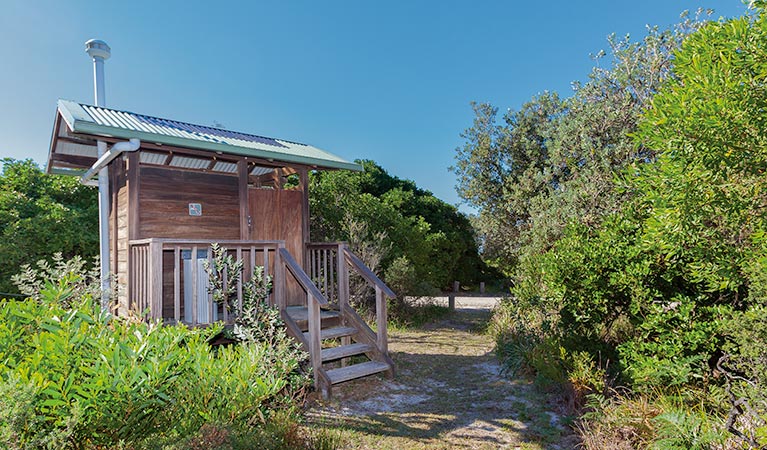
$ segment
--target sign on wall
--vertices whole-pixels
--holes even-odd
[[[192,216],[202,216],[202,205],[199,203],[190,203],[188,204],[189,210],[189,215]]]

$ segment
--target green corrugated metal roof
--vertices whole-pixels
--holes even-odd
[[[101,107],[65,100],[58,100],[58,110],[72,132],[121,139],[137,138],[147,142],[163,144],[178,147],[219,152],[235,155],[274,160],[320,167],[361,171],[362,166],[312,146],[285,140],[225,130]]]

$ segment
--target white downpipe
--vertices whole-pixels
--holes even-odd
[[[98,182],[99,196],[99,229],[100,251],[100,273],[102,293],[101,303],[102,309],[107,310],[109,306],[111,288],[110,283],[110,260],[109,227],[109,187],[108,170],[105,165],[99,172]],[[93,60],[94,76],[94,88],[95,106],[105,107],[104,61],[111,56],[111,49],[105,42],[92,39],[86,42],[86,51]],[[97,146],[99,159],[108,151],[106,142],[98,141]]]
[[[109,226],[109,209],[110,203],[108,171],[108,167],[104,167],[99,170],[98,184],[99,198],[98,202],[99,210],[100,273],[102,294],[101,303],[102,309],[107,310],[109,307],[111,288],[110,251]],[[98,155],[102,156],[106,153],[107,143],[103,141],[97,141]]]
[[[107,167],[109,163],[125,152],[132,152],[138,150],[141,144],[140,139],[132,138],[128,141],[118,142],[112,145],[110,149],[104,153],[102,153],[98,160],[82,175],[80,182],[87,185],[95,174],[99,173],[99,180],[101,177],[101,171]],[[98,141],[100,145],[103,141]]]

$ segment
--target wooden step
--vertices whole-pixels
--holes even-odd
[[[348,345],[344,345],[337,347],[322,349],[321,352],[321,358],[323,362],[330,361],[356,355],[362,354],[370,351],[374,348],[369,344],[355,343]]]
[[[335,327],[327,328],[321,330],[321,340],[331,339],[349,336],[356,334],[357,330],[352,327],[348,327],[339,326]],[[307,332],[302,333],[307,341],[309,338],[309,333]]]
[[[285,310],[290,317],[298,326],[303,331],[308,330],[308,309],[304,306],[288,306]],[[340,312],[333,310],[320,310],[321,327],[328,327],[340,324]]]
[[[388,364],[376,361],[370,361],[364,363],[356,364],[340,368],[328,370],[326,373],[332,385],[335,384],[362,377],[385,371],[390,368]]]

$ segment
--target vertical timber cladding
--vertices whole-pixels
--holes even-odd
[[[128,213],[129,209],[128,198],[127,174],[125,161],[120,158],[113,162],[109,167],[111,203],[110,214],[110,262],[111,272],[116,275],[118,288],[117,299],[118,314],[125,315],[129,308],[128,293],[126,289],[128,282],[128,244],[129,236]]]
[[[140,188],[138,197],[139,219],[139,238],[162,238],[218,240],[236,240],[240,238],[240,210],[238,177],[208,173],[142,166],[140,170]],[[174,317],[173,294],[173,278],[174,274],[173,253],[165,251],[163,255],[163,318],[170,318]],[[201,215],[197,216],[190,215],[189,208],[190,203],[200,204],[201,208]],[[181,295],[183,299],[183,278]],[[182,304],[182,318],[184,313]]]
[[[284,240],[288,251],[299,264],[303,261],[304,255],[303,216],[303,191],[296,189],[272,189],[250,188],[249,193],[249,207],[252,225],[250,238],[256,240]],[[285,291],[287,305],[305,305],[307,295],[287,271],[287,287]]]
[[[154,167],[141,167],[140,175],[141,185],[139,195],[140,223],[140,238],[174,238],[224,240],[235,240],[240,238],[239,220],[238,177],[217,174],[177,170]],[[190,216],[189,211],[189,203],[197,203],[201,204],[202,216]]]

